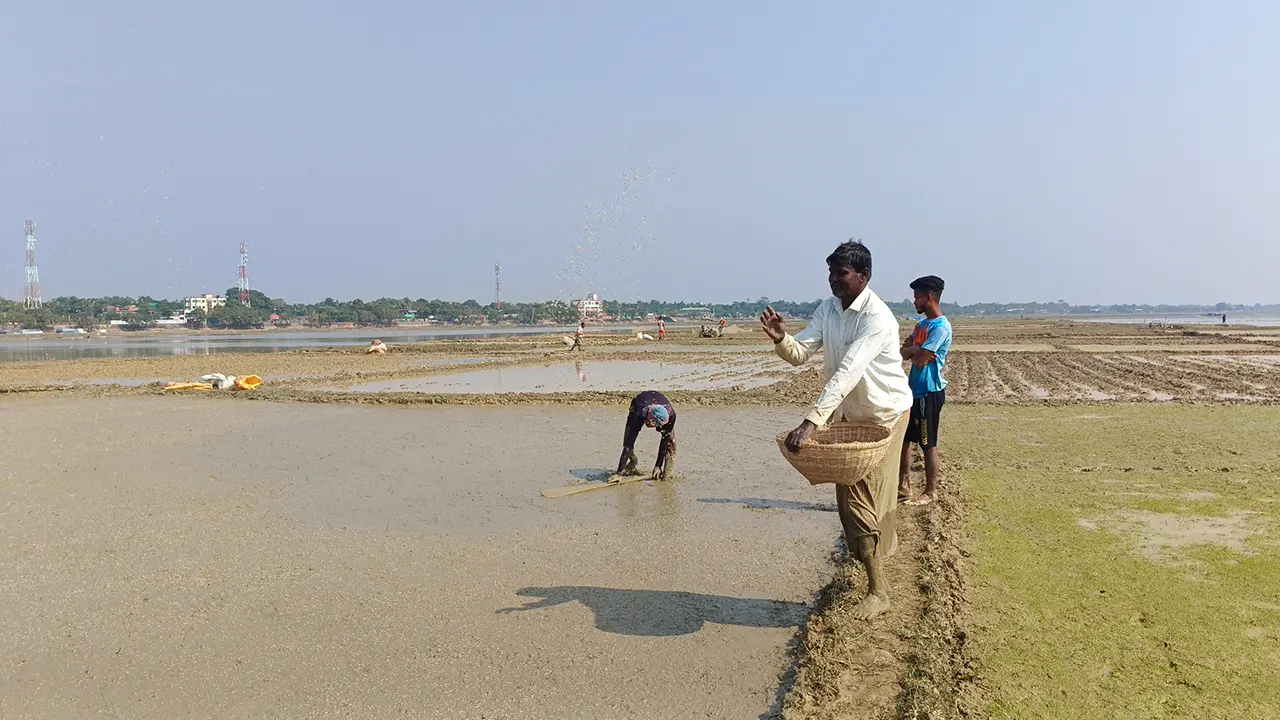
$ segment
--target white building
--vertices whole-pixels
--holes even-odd
[[[604,309],[602,301],[597,294],[592,293],[577,302],[577,308],[580,316],[601,315]]]
[[[207,294],[202,296],[188,297],[185,301],[185,311],[189,313],[199,310],[208,313],[212,312],[215,308],[226,306],[226,297]]]

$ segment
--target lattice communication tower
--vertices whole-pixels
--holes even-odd
[[[25,283],[24,288],[24,308],[31,309],[40,308],[42,304],[40,293],[40,286],[39,275],[36,260],[36,239],[35,232],[36,224],[34,220],[27,219],[25,223],[26,241]]]
[[[239,245],[239,255],[237,289],[238,288],[240,302],[246,307],[250,307],[250,297],[247,270],[247,243],[241,242]]]

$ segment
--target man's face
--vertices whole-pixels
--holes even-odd
[[[926,291],[918,290],[914,290],[914,306],[917,313],[923,314],[930,302],[930,294]]]
[[[833,295],[838,298],[844,300],[856,298],[865,288],[869,278],[865,275],[858,272],[848,265],[833,263],[829,265],[829,274],[828,281]]]

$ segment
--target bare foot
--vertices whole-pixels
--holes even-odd
[[[883,596],[871,594],[869,593],[858,605],[853,608],[852,613],[854,618],[860,620],[870,620],[886,612],[890,607],[890,602],[888,598]]]
[[[920,506],[927,505],[933,502],[935,498],[928,494],[922,494],[914,500],[910,500],[906,502],[907,505],[916,506]]]
[[[910,486],[908,482],[907,484],[900,484],[898,490],[898,503],[907,503],[910,499]]]

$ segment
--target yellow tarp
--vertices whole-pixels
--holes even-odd
[[[165,389],[168,390],[198,390],[211,391],[214,389],[213,384],[196,382],[169,382]]]
[[[237,377],[235,381],[235,385],[234,389],[239,390],[251,390],[258,387],[262,384],[261,378],[255,375],[248,375],[250,376]]]
[[[178,391],[183,390],[193,390],[210,391],[215,390],[217,386],[213,383],[203,382],[169,382],[165,389]],[[263,381],[259,376],[253,375],[234,378],[234,383],[227,389],[238,390],[252,390],[262,385]]]

